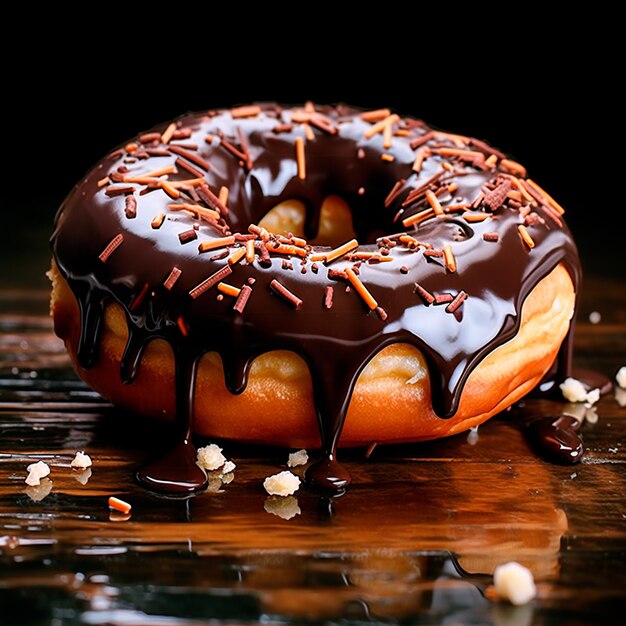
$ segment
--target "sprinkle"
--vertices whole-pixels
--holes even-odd
[[[123,179],[125,183],[126,182],[142,182],[146,179],[157,178],[164,175],[169,174],[177,173],[175,166],[172,164],[162,168],[145,173],[140,174],[135,176],[129,175],[125,175]]]
[[[330,286],[326,286],[324,289],[324,299],[323,304],[325,309],[331,309],[333,304],[334,287]]]
[[[184,231],[178,234],[178,237],[181,244],[185,244],[197,239],[197,234],[196,230],[192,228]]]
[[[111,178],[108,176],[106,176],[98,181],[97,184],[98,188],[101,188],[111,183]]]
[[[250,286],[244,285],[239,292],[235,304],[233,305],[233,309],[240,314],[242,314],[250,297],[252,290]]]
[[[269,253],[274,253],[288,255],[293,255],[302,257],[306,257],[307,253],[306,249],[295,246],[283,244],[279,244],[279,245],[269,248]]]
[[[408,274],[409,270],[410,269],[406,266],[401,266],[400,268],[400,272],[405,275]]]
[[[283,133],[290,132],[294,129],[292,124],[284,123],[279,123],[271,130],[275,133],[278,134]]]
[[[242,106],[231,109],[230,112],[233,119],[237,119],[251,117],[255,117],[261,113],[261,107],[257,105],[249,105],[247,106]]]
[[[526,177],[526,169],[520,164],[512,160],[508,159],[502,159],[500,162],[500,167],[513,174],[517,176]]]
[[[165,219],[165,214],[163,213],[157,213],[159,214],[155,215],[151,222],[151,228],[156,229],[160,228],[163,223]]]
[[[283,270],[293,270],[293,263],[290,262],[286,260],[283,260],[282,262],[282,266],[281,266]]]
[[[327,265],[348,253],[358,247],[358,242],[355,238],[332,250],[325,255],[324,263]]]
[[[191,213],[200,218],[207,218],[213,220],[217,220],[221,217],[218,212],[198,205],[187,203],[173,203],[168,205],[168,209],[172,211],[178,211],[183,210]]]
[[[394,155],[387,153],[382,153],[381,156],[381,160],[385,161],[386,162],[393,162],[395,159]]]
[[[127,218],[131,219],[136,217],[137,199],[132,195],[127,195],[125,198],[125,214]]]
[[[485,161],[485,165],[489,168],[494,168],[497,164],[498,158],[496,154],[491,154]]]
[[[487,233],[483,233],[483,240],[491,242],[497,242],[499,239],[499,234],[496,232],[485,232]]]
[[[197,154],[193,152],[184,149],[178,146],[170,146],[169,150],[174,153],[184,158],[205,170],[208,171],[210,170],[210,164],[204,159]]]
[[[246,253],[246,248],[242,247],[236,250],[228,259],[228,264],[232,266],[236,264],[244,257]]]
[[[414,292],[418,294],[424,301],[426,305],[434,304],[436,298],[428,291],[418,283],[416,282],[414,286]]]
[[[378,444],[375,440],[368,445],[368,446],[365,452],[365,459],[369,459]]]
[[[444,310],[448,313],[454,313],[463,303],[468,297],[468,295],[465,291],[461,290],[454,298],[450,303]]]
[[[312,262],[322,261],[326,261],[325,260],[327,256],[327,253],[316,253],[309,256],[309,260]]]
[[[497,211],[507,198],[508,194],[511,189],[511,179],[506,178],[492,190],[488,190],[484,193],[483,202],[493,211]]]
[[[314,126],[320,130],[329,134],[334,135],[338,133],[337,127],[328,118],[323,115],[319,113],[315,113],[309,117],[309,124]]]
[[[214,261],[221,260],[227,258],[229,254],[227,250],[223,250],[209,257],[209,261]]]
[[[426,199],[431,206],[436,216],[437,215],[443,215],[444,211],[436,195],[429,189],[426,193]]]
[[[225,208],[227,206],[229,195],[229,188],[225,186],[221,186],[219,190],[218,197],[219,200]]]
[[[183,129],[178,129],[174,131],[173,135],[173,139],[179,139],[177,140],[188,138],[191,136],[191,129],[189,128],[181,128]]]
[[[201,199],[206,203],[212,208],[223,214],[227,214],[228,210],[226,206],[222,202],[219,197],[214,194],[206,183],[202,182],[204,183],[198,187],[197,192]]]
[[[138,147],[137,143],[132,142],[127,144],[126,145],[124,149],[128,154],[129,154],[136,151]]]
[[[299,298],[283,285],[275,279],[270,282],[270,287],[273,291],[279,295],[286,301],[292,305],[296,310],[300,309],[303,301]]]
[[[382,307],[378,306],[375,309],[375,311],[381,320],[384,321],[386,320],[388,316],[386,312]]]
[[[198,247],[198,252],[203,253],[212,250],[225,247],[230,246],[235,244],[235,239],[233,235],[229,236],[218,238],[200,243]],[[245,255],[245,250],[243,249]]]
[[[302,137],[296,137],[295,140],[296,156],[298,176],[303,181],[306,177],[306,168],[304,146],[304,141]]]
[[[485,156],[480,152],[474,151],[461,148],[451,148],[446,147],[442,148],[435,148],[431,149],[431,153],[447,157],[456,156],[460,157],[464,159],[474,159],[478,158],[481,159]]]
[[[421,211],[403,220],[402,223],[404,227],[409,227],[418,223],[420,223],[433,216],[434,216],[434,212],[432,208],[430,208]]]
[[[405,179],[399,179],[394,185],[384,201],[385,208],[388,208],[393,201],[401,191],[405,183]]]
[[[124,501],[115,497],[111,496],[108,500],[108,504],[109,508],[127,515],[131,510],[131,505]]]
[[[386,125],[383,131],[383,145],[384,149],[390,149],[392,144],[392,126],[388,124],[389,125]]]
[[[147,143],[151,143],[160,139],[161,135],[157,132],[152,132],[150,133],[146,133],[139,136],[139,140],[140,142],[145,144]]]
[[[163,190],[169,196],[173,199],[180,197],[180,192],[172,185],[165,181],[159,181],[159,185]]]
[[[531,236],[524,225],[518,225],[518,230],[522,239],[529,249],[535,248],[535,243]]]
[[[248,228],[249,232],[254,234],[261,238],[262,241],[267,242],[270,237],[269,233],[266,229],[259,226],[255,224],[250,224]]]
[[[149,283],[144,283],[143,287],[137,295],[133,300],[129,307],[129,311],[133,312],[137,311],[141,305],[147,294],[149,289]]]
[[[412,170],[417,173],[420,173],[424,159],[428,156],[429,152],[426,148],[420,148],[417,152],[414,162],[412,166]]]
[[[447,269],[451,272],[456,272],[456,261],[450,245],[451,244],[445,244],[442,249],[445,264]]]
[[[391,111],[387,108],[363,112],[361,115],[361,119],[368,122],[375,122],[386,119],[391,115]]]
[[[364,132],[364,137],[368,139],[381,132],[385,131],[386,127],[390,127],[394,124],[398,122],[400,118],[397,114],[392,114],[374,124]]]
[[[195,299],[204,293],[223,279],[231,274],[232,272],[231,266],[227,264],[199,284],[188,293],[194,299]]]
[[[424,134],[420,137],[412,141],[410,144],[411,149],[415,150],[434,138],[434,131],[429,131]]]
[[[171,291],[174,285],[178,280],[182,272],[178,267],[174,266],[168,276],[165,280],[163,284],[166,290]]]
[[[217,289],[221,292],[227,295],[237,298],[242,290],[228,283],[220,282],[217,285]]]
[[[176,124],[173,122],[168,125],[168,126],[161,136],[161,142],[164,144],[168,144],[172,137],[176,129]]]
[[[132,186],[126,186],[110,187],[110,186],[105,189],[105,194],[110,197],[113,197],[126,194],[133,193],[136,189]]]
[[[424,250],[423,255],[424,256],[428,258],[434,257],[435,258],[439,258],[443,257],[443,252],[438,250],[430,249],[426,249],[428,250]]]
[[[120,233],[111,240],[100,254],[99,258],[102,262],[106,262],[113,252],[121,245],[124,240],[124,236]]]
[[[251,239],[246,241],[245,246],[245,253],[246,261],[250,264],[254,262],[255,256],[255,244],[253,239]]]
[[[472,223],[476,223],[481,222],[487,219],[487,218],[491,216],[487,213],[479,212],[481,213],[464,213],[462,216],[465,221]]]
[[[345,272],[349,281],[370,309],[375,310],[378,304],[372,295],[365,286],[355,272],[353,268],[346,268]]]

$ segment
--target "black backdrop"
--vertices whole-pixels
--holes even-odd
[[[248,14],[246,21],[212,21],[210,17],[163,15],[153,25],[127,25],[125,16],[102,16],[85,25],[49,30],[45,27],[28,41],[28,54],[8,43],[3,71],[5,120],[3,144],[11,156],[5,191],[5,233],[10,235],[0,254],[26,256],[13,231],[24,227],[23,215],[26,208],[40,234],[31,245],[43,246],[57,206],[74,183],[104,153],[141,130],[187,111],[267,100],[298,104],[309,99],[322,103],[345,102],[369,108],[388,106],[444,129],[486,139],[524,163],[531,175],[567,208],[566,218],[578,241],[586,271],[623,276],[624,203],[619,187],[624,176],[616,145],[622,141],[619,83],[611,68],[617,57],[602,44],[592,43],[578,27],[532,21],[492,33],[463,23],[459,16],[444,29],[431,23],[412,29],[416,16],[381,9],[379,18],[373,11],[361,25],[312,16],[265,20],[263,28]],[[612,249],[622,264],[606,262],[613,257]]]

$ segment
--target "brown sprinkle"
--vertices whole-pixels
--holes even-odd
[[[302,305],[302,300],[295,295],[290,290],[275,279],[273,279],[270,284],[270,288],[277,294],[282,297],[285,301],[292,305],[294,309],[298,310]]]
[[[372,295],[362,282],[355,272],[353,268],[346,268],[345,273],[349,281],[364,301],[367,306],[372,310],[377,309],[378,304]]]
[[[325,286],[324,291],[324,309],[331,309],[333,304],[334,287],[330,286]]]
[[[242,314],[244,310],[252,292],[252,288],[248,285],[244,285],[241,289],[233,306],[233,310],[240,314]]]
[[[497,242],[499,239],[499,234],[496,232],[485,232],[487,233],[483,233],[483,240],[491,242]]]
[[[443,293],[439,294],[435,294],[435,305],[439,305],[449,303],[453,301],[453,297],[452,294],[448,293]]]
[[[107,245],[101,253],[100,252],[99,258],[102,262],[106,262],[113,252],[123,243],[124,239],[123,234],[120,233],[115,236]]]
[[[188,150],[182,148],[178,146],[170,146],[170,151],[186,159],[206,171],[210,171],[210,165],[207,161],[197,154]]]
[[[535,248],[535,243],[530,234],[524,225],[518,225],[518,230],[523,241],[527,245],[529,249]]]
[[[461,290],[454,298],[450,303],[444,310],[448,313],[454,313],[463,303],[468,297],[468,295],[465,291]]]
[[[126,194],[133,193],[135,189],[133,186],[124,186],[114,187],[108,186],[105,190],[105,194],[110,197],[113,197]]]
[[[125,198],[125,214],[127,218],[131,219],[136,217],[137,202],[136,198],[132,195],[127,195]]]
[[[181,244],[185,244],[197,239],[197,233],[195,229],[191,228],[180,233],[178,235],[179,240]]]
[[[165,280],[163,284],[166,290],[170,291],[181,276],[182,272],[178,267],[174,266],[168,276]]]
[[[414,286],[414,292],[418,294],[422,298],[426,305],[432,305],[435,301],[435,297],[427,290],[418,283],[416,282]]]
[[[451,244],[445,244],[442,249],[445,264],[448,271],[452,272],[456,272],[456,261],[450,245]]]
[[[230,265],[227,264],[199,284],[190,291],[189,294],[194,300],[201,295],[228,276],[232,273],[232,269]]]
[[[382,307],[378,306],[375,309],[375,310],[377,314],[382,321],[384,321],[387,319],[388,315],[385,310]]]

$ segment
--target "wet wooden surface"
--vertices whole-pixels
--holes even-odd
[[[288,451],[223,444],[225,454],[237,463],[232,482],[224,484],[215,476],[207,491],[184,501],[155,496],[135,485],[133,472],[157,447],[168,445],[167,429],[117,411],[75,377],[63,347],[51,330],[45,290],[0,290],[0,604],[4,615],[20,615],[19,624],[201,624],[213,619],[241,623],[329,622],[342,623],[397,622],[512,625],[613,623],[615,612],[626,608],[626,391],[615,390],[597,403],[597,423],[587,422],[581,427],[588,453],[578,466],[554,466],[537,457],[526,440],[523,427],[530,417],[558,414],[563,402],[531,398],[480,428],[478,432],[428,444],[377,447],[368,460],[361,449],[345,455],[355,483],[344,497],[329,500],[302,489],[291,499],[267,498],[262,488],[263,478],[284,468]],[[575,362],[611,376],[626,362],[626,291],[622,282],[587,278],[579,313]],[[495,565],[515,559],[532,569],[538,585],[537,599],[519,608],[493,602],[484,595]],[[25,485],[26,465],[41,459],[53,470],[38,488]],[[132,516],[124,521],[109,514],[107,497],[113,494],[132,503]],[[73,472],[68,465],[76,450],[86,450],[95,461],[90,475]],[[601,313],[600,323],[589,323],[590,312]]]

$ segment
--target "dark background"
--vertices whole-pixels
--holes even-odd
[[[593,15],[578,16],[581,23],[546,23],[544,19],[504,19],[495,27],[465,25],[463,15],[447,15],[446,22],[419,20],[419,10],[400,14],[388,6],[364,15],[363,24],[306,11],[299,17],[259,9],[254,15],[241,7],[239,16],[224,21],[173,10],[151,23],[130,23],[125,15],[102,14],[84,25],[48,30],[41,15],[39,30],[23,42],[22,52],[9,45],[10,61],[4,68],[6,120],[2,143],[10,162],[5,170],[3,243],[0,249],[5,285],[46,286],[42,276],[47,260],[47,241],[57,207],[72,186],[92,164],[113,147],[142,130],[188,111],[260,101],[336,103],[342,101],[367,108],[390,107],[401,113],[419,117],[440,128],[489,140],[525,165],[531,177],[547,189],[567,210],[566,219],[578,243],[586,272],[623,276],[624,201],[619,190],[624,173],[618,147],[623,135],[618,89],[621,72],[611,33],[594,41],[588,34],[601,28]]]

